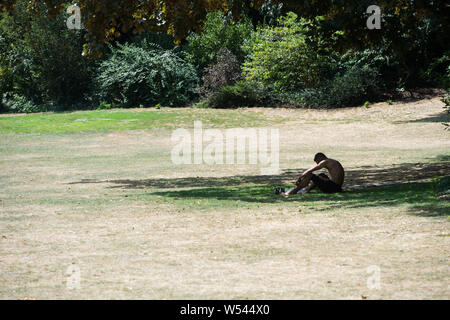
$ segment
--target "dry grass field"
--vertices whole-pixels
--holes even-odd
[[[213,110],[191,108],[150,110],[142,109],[79,112],[58,114],[0,115],[0,299],[238,299],[433,299],[450,299],[450,202],[436,198],[434,178],[450,175],[450,132],[444,130],[441,122],[447,120],[438,97],[402,103],[378,103],[371,106],[336,110],[263,109]],[[258,165],[174,165],[171,160],[171,133],[178,128],[192,128],[195,120],[201,120],[206,128],[263,127],[280,129],[280,175],[263,176]],[[320,151],[342,162],[347,174],[343,194],[325,195],[317,192],[285,198],[273,194],[273,187],[292,184],[301,172],[314,164],[311,158]],[[379,289],[367,286],[372,276],[370,265],[379,269]]]

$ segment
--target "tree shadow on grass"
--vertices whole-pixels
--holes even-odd
[[[449,215],[450,207],[449,202],[436,198],[435,182],[424,182],[431,178],[450,175],[450,161],[431,163],[408,163],[399,165],[351,168],[347,169],[343,193],[333,194],[325,194],[315,190],[305,195],[297,195],[286,198],[274,194],[274,186],[281,186],[289,187],[302,170],[285,170],[279,175],[269,176],[265,175],[214,177],[163,178],[133,180],[129,179],[117,180],[100,180],[86,179],[68,184],[79,184],[102,183],[111,184],[109,188],[132,189],[150,189],[147,195],[156,195],[173,199],[195,200],[202,199],[208,199],[220,201],[238,201],[252,203],[276,203],[295,202],[310,206],[317,206],[317,210],[325,210],[341,208],[354,208],[385,207],[401,205],[408,205],[411,214],[423,216],[444,216]]]
[[[437,156],[433,159],[436,160],[438,162],[446,162],[450,161],[450,154],[442,154]]]
[[[423,182],[421,183],[412,183],[396,185],[374,187],[370,187],[362,189],[351,189],[341,193],[333,194],[325,194],[315,190],[307,194],[302,194],[286,197],[274,194],[272,185],[262,185],[226,187],[194,188],[186,190],[168,191],[161,192],[161,191],[150,193],[156,195],[171,198],[175,200],[189,200],[196,201],[200,199],[206,199],[224,201],[240,201],[252,203],[278,203],[295,202],[301,205],[312,207],[319,211],[347,208],[391,207],[401,205],[408,205],[410,214],[422,216],[445,216],[449,215],[450,207],[450,202],[436,198],[435,182]]]
[[[450,120],[450,115],[449,115],[446,113],[441,113],[419,119],[403,121],[394,122],[397,123],[438,123],[449,122]]]
[[[275,186],[292,184],[305,169],[292,170],[294,169],[284,170],[280,175],[242,175],[218,177],[195,177],[173,178],[155,178],[134,180],[130,179],[104,180],[89,179],[68,183],[71,184],[93,184],[104,183],[111,184],[110,188],[135,189],[164,189],[187,188],[206,188],[230,186],[242,186],[251,184],[258,185],[268,185]],[[426,179],[450,175],[450,162],[447,161],[432,163],[408,163],[399,165],[370,167],[366,166],[355,168],[347,168],[344,187],[346,189],[351,189],[366,188],[371,186],[390,185],[422,181]]]

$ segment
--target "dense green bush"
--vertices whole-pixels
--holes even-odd
[[[437,194],[441,197],[448,199],[450,199],[450,176],[445,176],[440,179],[437,185]]]
[[[241,22],[236,22],[227,18],[222,12],[217,12],[213,13],[208,13],[200,35],[193,33],[187,37],[188,44],[187,48],[188,54],[188,61],[195,65],[199,73],[202,74],[205,68],[211,64],[216,62],[217,56],[221,49],[228,48],[236,57],[241,64],[245,58],[245,53],[242,47],[245,40],[249,38],[253,29],[251,23],[247,19]]]
[[[447,89],[447,91],[444,95],[441,100],[445,105],[444,108],[449,115],[450,113],[450,89]]]
[[[320,35],[311,35],[309,31],[313,22],[302,19],[298,20],[296,15],[291,12],[279,19],[279,26],[274,27],[266,26],[255,32],[245,46],[248,52],[248,58],[245,62],[243,68],[247,79],[255,81],[264,86],[272,85],[282,98],[283,103],[298,106],[331,108],[356,105],[368,100],[376,99],[383,92],[395,86],[398,79],[393,71],[397,65],[395,60],[389,59],[379,50],[349,51],[344,54],[338,54],[332,51],[330,44],[335,38],[331,37],[328,41],[321,39]]]
[[[396,66],[397,62],[383,55],[381,51],[369,50],[348,52],[336,60],[334,76],[324,80],[321,85],[300,90],[296,100],[309,107],[328,108],[334,108],[359,105],[369,100],[374,101],[378,99],[382,93],[386,92],[391,88],[395,87],[398,78],[392,75],[392,71]]]
[[[247,79],[256,81],[265,85],[273,84],[278,91],[283,92],[290,92],[305,88],[315,87],[332,74],[335,62],[332,54],[330,54],[325,46],[318,48],[319,43],[315,43],[308,34],[310,22],[303,19],[298,20],[296,14],[289,13],[279,19],[279,26],[274,27],[266,26],[259,28],[258,31],[253,33],[251,38],[244,46],[248,53],[248,58],[244,64],[243,69]]]
[[[441,57],[436,59],[424,70],[422,70],[420,76],[424,80],[429,84],[443,88],[450,88],[450,51]]]
[[[304,89],[300,92],[299,96],[301,103],[308,107],[325,108],[335,108],[358,105],[363,103],[368,100],[376,99],[380,93],[380,79],[377,70],[366,65],[361,67],[355,66],[339,74],[324,84],[318,87]]]
[[[448,44],[450,40],[450,36],[448,30],[449,25],[448,18],[443,20],[438,14],[434,17],[429,17],[417,15],[417,20],[402,28],[401,41],[403,45],[400,52],[393,52],[392,55],[395,55],[402,61],[404,81],[404,86],[408,88],[438,86],[436,87],[447,88],[450,86],[450,53]],[[405,32],[405,28],[413,31],[411,33]],[[399,32],[396,36],[401,36]]]
[[[448,116],[449,114],[450,116],[450,89],[447,89],[447,91],[441,99],[441,100],[445,105],[444,104],[444,109]],[[443,122],[442,124],[444,125],[445,129],[446,130],[450,130],[450,123],[448,122]]]
[[[7,93],[12,91],[12,73],[9,67],[5,65],[0,65],[0,112],[7,112],[8,110],[7,106],[6,105],[3,101],[3,95]],[[0,57],[4,56],[4,54],[0,54]],[[2,37],[0,35],[0,42]]]
[[[195,98],[198,84],[198,78],[194,67],[172,50],[163,50],[160,46],[143,41],[140,45],[134,44],[118,44],[116,48],[111,48],[111,53],[109,57],[100,63],[96,79],[98,100],[112,103],[127,107],[136,107],[140,105],[151,106],[159,104],[166,106],[184,106]]]
[[[25,97],[17,94],[11,93],[4,93],[2,96],[1,103],[4,112],[23,113],[30,113],[48,111],[46,107],[42,105],[40,106],[29,100]]]
[[[274,106],[280,102],[280,99],[271,86],[264,86],[252,81],[241,80],[234,83],[236,84],[223,86],[215,92],[210,95],[203,101],[196,106],[202,107],[223,108],[250,107],[263,107]]]

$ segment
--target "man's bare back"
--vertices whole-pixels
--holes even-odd
[[[320,163],[319,164],[323,163],[323,167],[327,169],[330,175],[330,180],[331,180],[337,184],[342,187],[344,181],[345,173],[343,168],[339,161],[332,159],[329,158],[324,160]]]

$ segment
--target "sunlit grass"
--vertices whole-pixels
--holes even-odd
[[[174,108],[164,108],[162,109],[132,109],[126,110],[122,109],[83,111],[55,113],[54,112],[34,114],[0,116],[0,133],[70,133],[88,131],[110,131],[133,130],[143,130],[163,128],[193,127],[195,121],[201,121],[204,127],[212,126],[219,127],[241,127],[244,123],[246,127],[253,126],[260,126],[279,121],[281,119],[271,118],[257,112],[245,112],[239,109],[231,110],[210,110]]]

